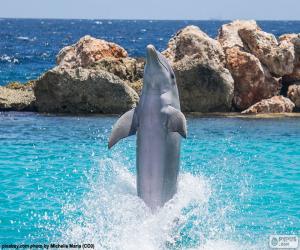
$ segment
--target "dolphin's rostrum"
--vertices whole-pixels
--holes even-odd
[[[121,139],[137,133],[137,153],[136,157],[137,167],[137,193],[152,210],[162,206],[173,197],[177,189],[177,180],[179,169],[180,147],[181,136],[185,138],[187,134],[186,121],[185,117],[180,110],[179,96],[174,73],[171,67],[164,56],[155,50],[154,46],[148,44],[147,49],[147,59],[145,68],[143,85],[141,97],[138,106],[122,115],[114,126],[109,141],[109,149]]]

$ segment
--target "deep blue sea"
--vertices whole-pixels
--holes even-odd
[[[160,50],[164,50],[171,36],[178,30],[188,25],[196,25],[212,37],[216,37],[219,29],[221,25],[231,21],[161,21],[147,20],[143,21],[129,20],[66,20],[44,19],[0,19],[0,86],[12,81],[18,81],[25,82],[31,79],[35,79],[42,73],[55,65],[55,57],[60,49],[77,41],[83,36],[88,34],[95,37],[118,43],[126,49],[131,56],[140,57],[144,56],[146,44],[153,44]],[[285,33],[300,33],[300,21],[257,21],[264,31],[270,32],[278,36]]]
[[[268,242],[270,234],[295,234],[300,236],[300,118],[250,119],[246,118],[188,117],[188,138],[182,143],[181,166],[178,194],[164,207],[153,215],[136,194],[135,137],[124,139],[111,150],[107,150],[107,141],[113,124],[117,118],[112,116],[64,116],[27,113],[1,112],[0,120],[0,244],[9,243],[61,243],[88,243],[95,244],[95,249],[199,249],[224,250],[269,249]],[[133,56],[144,56],[144,46],[151,42],[163,51],[170,36],[180,28],[190,24],[197,25],[214,38],[220,25],[226,21],[131,21],[87,20],[39,20],[1,19],[0,24],[0,85],[15,80],[24,82],[35,77],[55,64],[55,56],[60,48],[75,42],[83,35],[88,34],[119,43]],[[300,32],[300,22],[271,22],[258,22],[264,30],[279,35],[285,33]]]

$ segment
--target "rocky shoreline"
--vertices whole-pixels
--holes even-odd
[[[162,52],[172,64],[175,73],[180,94],[182,110],[187,113],[237,112],[243,115],[271,113],[287,113],[300,111],[300,34],[284,34],[277,39],[274,35],[262,31],[255,21],[243,21],[237,20],[222,26],[216,39],[212,38],[195,26],[188,26],[180,30],[170,39],[166,49]],[[120,114],[133,107],[137,104],[142,86],[144,59],[129,57],[127,51],[117,44],[88,36],[84,36],[76,44],[63,48],[57,55],[57,66],[46,72],[37,79],[26,84],[11,83],[6,86],[0,88],[0,111],[34,111],[46,113],[95,114]]]

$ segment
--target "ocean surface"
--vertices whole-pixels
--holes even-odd
[[[270,234],[300,234],[300,122],[299,118],[268,119],[214,118],[196,118],[188,117],[188,138],[183,140],[178,194],[165,207],[153,214],[136,195],[135,136],[123,140],[111,150],[107,150],[107,142],[111,127],[117,118],[106,116],[95,116],[81,117],[45,115],[26,113],[0,113],[0,243],[92,243],[99,249],[251,249],[268,249],[268,238]]]
[[[25,82],[31,79],[35,79],[45,71],[51,68],[55,65],[55,57],[58,53],[60,49],[77,41],[83,36],[88,34],[95,37],[118,43],[126,49],[130,56],[139,57],[143,57],[145,53],[145,46],[151,43],[156,46],[159,50],[164,50],[171,36],[176,33],[179,29],[189,25],[196,25],[212,37],[216,37],[219,29],[221,25],[231,21],[161,21],[147,20],[143,21],[129,20],[66,20],[44,19],[0,19],[0,86],[12,81],[18,81]],[[300,33],[300,21],[257,21],[262,29],[277,36],[287,33]]]
[[[271,234],[300,234],[300,118],[253,119],[204,117],[200,118],[188,117],[188,138],[182,143],[181,166],[178,194],[164,207],[153,215],[136,195],[135,136],[122,141],[111,150],[107,150],[107,141],[113,124],[117,118],[112,116],[59,116],[28,113],[1,112],[0,120],[0,244],[10,243],[42,244],[46,243],[75,244],[86,243],[95,244],[95,249],[201,249],[224,250],[268,249],[268,239]],[[55,56],[62,47],[73,43],[86,34],[119,43],[133,56],[142,57],[147,44],[152,43],[160,50],[164,49],[171,35],[181,28],[189,24],[197,25],[214,38],[220,26],[228,21],[149,21],[83,20],[54,20],[0,19],[0,86],[15,80],[23,82],[38,77],[41,73],[55,65]],[[289,21],[283,22],[258,22],[263,29],[278,36],[284,33],[300,33],[300,22]]]

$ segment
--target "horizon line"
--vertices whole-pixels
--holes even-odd
[[[43,20],[41,19],[48,20],[90,20],[119,21],[227,21],[231,22],[235,20],[245,20],[264,21],[300,21],[300,19],[264,19],[244,18],[223,19],[214,18],[204,19],[152,19],[132,18],[69,18],[57,17],[59,18],[51,17],[0,17],[0,20],[7,19],[20,19],[39,20]]]

